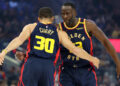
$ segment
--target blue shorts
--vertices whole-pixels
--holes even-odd
[[[62,69],[59,71],[61,71],[59,75],[60,81],[60,86],[97,86],[97,79],[95,71],[91,66],[90,68],[88,67],[83,68],[85,67],[82,68],[78,67],[66,67],[68,66],[64,67],[66,66],[60,68]]]
[[[47,59],[43,59],[32,57],[30,57],[23,65],[21,69],[21,74],[19,79],[18,86],[54,86],[54,80],[55,80],[54,78],[56,73],[55,72],[55,68],[53,62],[53,61]]]

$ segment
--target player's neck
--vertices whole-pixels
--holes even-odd
[[[67,23],[65,24],[69,27],[74,27],[78,22],[78,18],[75,17],[73,18]]]
[[[43,19],[39,21],[40,23],[47,24],[52,24],[52,21],[49,19]]]

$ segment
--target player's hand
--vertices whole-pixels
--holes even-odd
[[[19,51],[17,51],[15,55],[15,56],[17,60],[21,61],[25,58],[25,54],[23,52]]]
[[[3,53],[0,53],[0,65],[2,65],[3,64],[5,55],[6,55],[5,52],[1,52]]]
[[[117,78],[119,81],[120,77],[120,60],[119,62],[116,66]]]
[[[96,68],[98,69],[99,68],[100,60],[98,58],[94,57],[93,63]]]

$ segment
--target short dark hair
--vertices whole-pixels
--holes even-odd
[[[63,6],[70,6],[74,9],[76,9],[75,5],[74,4],[70,2],[67,2],[62,5]]]
[[[43,7],[39,9],[38,16],[41,18],[49,18],[53,17],[53,12],[51,8],[47,7]]]

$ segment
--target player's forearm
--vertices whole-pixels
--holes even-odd
[[[19,47],[23,42],[17,37],[11,41],[5,49],[7,53]]]
[[[82,59],[89,60],[87,61],[94,62],[94,58],[96,57],[94,57],[89,54],[84,50],[82,48],[74,47],[76,48],[72,49],[72,53],[74,54]]]
[[[115,53],[114,47],[112,51],[110,50],[108,50],[108,51],[113,59],[116,65],[119,64],[119,60],[120,61],[118,57],[116,51]]]

